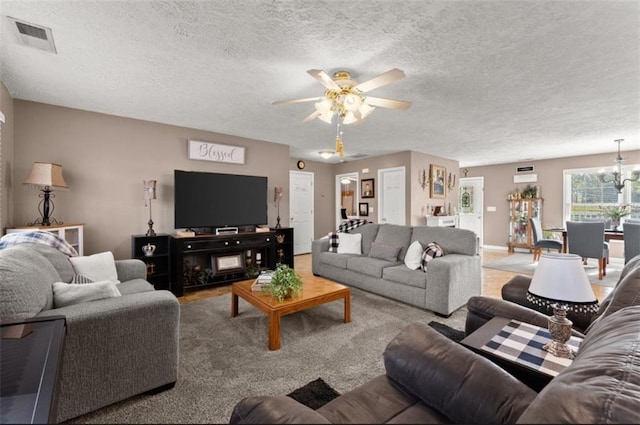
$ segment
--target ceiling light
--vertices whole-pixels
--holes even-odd
[[[334,153],[333,151],[320,151],[319,153],[322,158],[324,159],[328,159],[332,157]]]
[[[362,98],[358,95],[353,93],[350,93],[345,96],[344,95],[344,99],[343,103],[346,110],[353,112],[358,111],[363,102]]]

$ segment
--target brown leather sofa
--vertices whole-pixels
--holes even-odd
[[[261,396],[244,399],[235,406],[230,420],[231,424],[276,423],[579,423],[640,423],[640,306],[632,306],[612,313],[593,324],[573,363],[537,393],[489,360],[448,339],[424,324],[415,323],[408,326],[390,342],[384,353],[385,374],[333,400],[317,410],[313,410],[286,396]]]
[[[285,396],[250,397],[237,404],[232,414],[231,423],[600,423],[608,422],[640,423],[640,255],[627,263],[614,290],[602,303],[596,316],[584,317],[576,334],[585,337],[575,361],[538,393],[490,361],[449,340],[423,324],[410,324],[388,345],[384,355],[386,373],[339,397],[315,411]],[[503,298],[510,298],[523,304],[487,297],[473,297],[469,300],[466,330],[469,334],[495,316],[507,317],[546,327],[548,316],[527,306],[525,296],[531,278],[517,276],[503,292]]]

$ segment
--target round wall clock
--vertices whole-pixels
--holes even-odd
[[[299,160],[297,163],[298,170],[299,169],[304,169],[306,165],[304,161],[303,160]]]

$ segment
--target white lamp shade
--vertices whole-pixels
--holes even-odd
[[[156,180],[143,180],[144,199],[147,200],[152,199],[156,199]]]
[[[580,303],[592,303],[597,301],[583,266],[581,257],[574,254],[546,253],[541,256],[533,276],[529,289],[529,293],[541,297],[561,302]]]
[[[26,185],[41,187],[51,187],[61,189],[69,189],[63,177],[62,170],[62,166],[58,164],[52,163],[34,162],[30,175],[24,183]]]
[[[348,110],[352,112],[359,110],[362,104],[362,99],[360,96],[350,93],[351,94],[347,94],[344,98],[344,107]]]

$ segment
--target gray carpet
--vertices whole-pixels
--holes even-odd
[[[533,261],[533,255],[525,253],[515,253],[500,259],[483,265],[483,267],[513,272],[532,276],[538,263]],[[610,262],[607,266],[607,275],[601,280],[598,279],[598,269],[597,260],[593,259],[589,259],[585,269],[590,282],[593,284],[610,287],[614,287],[619,278],[622,269],[624,265],[624,259],[611,258]]]
[[[282,319],[281,350],[269,351],[267,347],[267,317],[240,299],[238,318],[230,318],[230,294],[181,305],[179,377],[175,389],[151,396],[138,396],[75,419],[76,423],[227,423],[234,405],[241,399],[250,395],[284,395],[320,377],[339,392],[344,393],[384,372],[382,354],[386,345],[407,324],[417,321],[427,324],[431,321],[444,323],[456,329],[464,329],[466,308],[459,309],[448,319],[437,317],[433,313],[352,288],[351,323],[343,324],[343,302],[339,301],[287,316]]]

